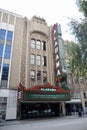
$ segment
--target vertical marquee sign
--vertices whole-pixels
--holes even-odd
[[[52,26],[52,37],[54,52],[54,64],[55,78],[56,82],[60,82],[63,78],[66,78],[66,71],[64,59],[64,52],[62,39],[61,26],[57,24],[54,24],[53,28]]]

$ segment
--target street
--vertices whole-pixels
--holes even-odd
[[[0,126],[0,130],[20,130],[18,129],[23,130],[87,130],[87,118],[79,118],[73,119],[69,118],[71,119],[67,118],[69,119],[61,118],[56,118],[52,119],[41,119],[33,121],[34,120],[30,121],[26,120],[28,121],[20,121],[16,123],[8,125],[4,125]]]

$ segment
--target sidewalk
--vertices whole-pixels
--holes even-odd
[[[1,126],[5,125],[3,126],[8,125],[14,125],[21,124],[25,124],[29,122],[36,122],[37,120],[41,120],[39,121],[44,120],[54,119],[58,119],[61,120],[59,119],[63,120],[61,119],[65,120],[69,119],[73,119],[86,118],[87,116],[87,115],[85,115],[81,117],[80,117],[77,115],[69,115],[71,116],[66,116],[56,117],[42,118],[37,118],[39,119],[35,118],[31,119],[19,120],[15,120],[7,121],[3,120],[0,124],[0,126]]]

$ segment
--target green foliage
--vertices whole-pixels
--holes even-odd
[[[87,73],[87,18],[86,20],[87,14],[87,1],[83,0],[77,0],[77,4],[79,8],[79,10],[83,12],[85,16],[85,17],[84,19],[80,19],[80,21],[78,21],[74,19],[71,20],[70,24],[70,28],[72,33],[76,38],[78,44],[72,44],[72,46],[70,46],[70,48],[71,52],[69,52],[73,54],[71,54],[72,56],[72,62],[70,63],[72,67],[72,73],[74,70],[77,76],[81,76],[81,75],[85,76]],[[76,68],[75,67],[76,71],[74,69],[75,66]],[[74,53],[73,51],[74,48]]]
[[[80,11],[83,12],[85,17],[87,17],[87,0],[76,0],[77,5]]]
[[[86,70],[83,60],[82,52],[80,47],[79,44],[73,43],[75,42],[70,42],[69,46],[68,44],[68,49],[69,49],[68,53],[70,57],[70,63],[69,61],[71,71],[73,75],[74,75],[78,78],[86,75]]]

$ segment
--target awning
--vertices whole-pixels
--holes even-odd
[[[66,92],[66,90],[58,86],[54,85],[52,85],[48,83],[49,84],[44,85],[40,85],[34,86],[30,88],[26,89],[27,90],[34,91],[38,92],[36,91],[41,92],[46,92],[51,93],[51,92],[64,93]]]
[[[65,103],[81,103],[81,99],[72,99],[69,101],[65,101]]]

